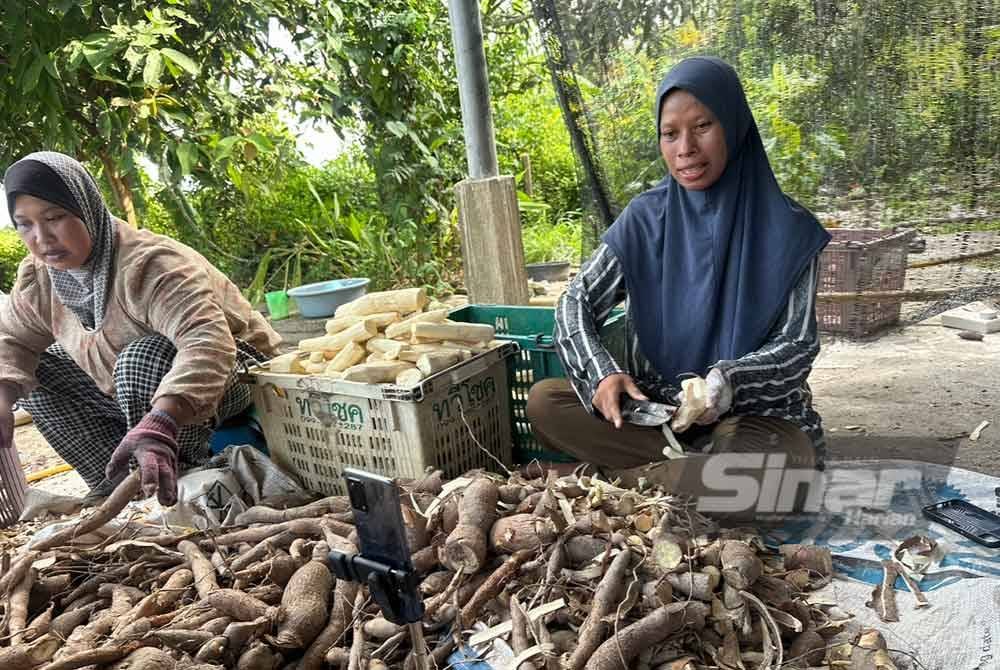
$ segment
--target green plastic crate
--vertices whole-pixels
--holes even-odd
[[[516,342],[520,347],[520,354],[508,358],[509,385],[511,396],[510,404],[515,461],[523,464],[535,459],[545,461],[564,462],[573,460],[564,454],[543,449],[533,436],[526,412],[528,393],[533,384],[544,379],[565,377],[565,371],[553,345],[554,308],[495,305],[471,305],[451,311],[450,319],[454,321],[493,325],[498,339]],[[625,350],[626,320],[624,310],[615,310],[605,323],[601,332],[601,340],[616,359],[621,360]]]

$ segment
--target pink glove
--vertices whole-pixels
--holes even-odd
[[[106,475],[109,480],[116,483],[127,474],[130,458],[135,456],[141,472],[141,485],[144,496],[148,497],[156,494],[161,505],[168,506],[174,505],[177,499],[178,449],[177,441],[178,425],[168,413],[154,408],[134,427],[128,432],[113,453],[106,469]]]

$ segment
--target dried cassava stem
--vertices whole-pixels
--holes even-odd
[[[628,550],[618,552],[597,587],[589,613],[579,632],[579,644],[571,655],[566,664],[567,670],[580,670],[605,638],[608,625],[604,618],[615,612],[623,593],[626,574],[631,558]]]
[[[127,504],[139,494],[141,488],[140,471],[136,470],[122,481],[105,501],[91,514],[74,525],[56,532],[50,536],[33,544],[32,549],[40,552],[64,545],[71,544],[75,537],[89,533],[103,526],[118,515],[125,508]]]
[[[684,628],[703,629],[710,609],[705,604],[697,601],[676,602],[662,607],[636,622],[618,631],[600,645],[584,666],[588,670],[628,670],[630,662],[643,650],[663,642]]]
[[[461,569],[468,574],[476,573],[481,569],[487,553],[487,534],[495,521],[498,496],[497,486],[491,479],[481,477],[472,482],[464,489],[459,506],[459,524],[448,536],[442,554],[442,561],[447,568],[456,571]]]

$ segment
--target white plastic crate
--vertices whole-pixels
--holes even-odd
[[[511,465],[512,451],[507,359],[518,352],[517,344],[508,343],[423,380],[420,385],[412,388],[341,381],[326,377],[268,373],[265,368],[250,369],[254,384],[254,399],[272,459],[285,469],[297,475],[306,488],[329,495],[347,495],[341,473],[348,466],[391,477],[420,477],[429,465],[443,470],[449,478],[475,468],[495,470],[499,467],[490,454],[505,465]]]

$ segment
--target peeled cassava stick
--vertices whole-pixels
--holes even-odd
[[[273,646],[285,649],[300,649],[309,645],[323,629],[327,621],[329,596],[335,580],[326,564],[326,560],[329,549],[325,542],[319,542],[315,548],[312,559],[296,571],[289,581],[284,591],[278,616],[279,622],[278,630],[272,641]]]
[[[452,352],[443,352],[432,354],[430,353],[421,355],[416,364],[419,371],[425,376],[429,376],[453,366],[460,362],[461,357],[458,353]]]
[[[302,358],[302,353],[297,351],[274,357],[268,361],[267,366],[268,371],[277,374],[305,374],[306,370]]]
[[[420,311],[427,304],[428,300],[425,289],[422,287],[370,293],[338,307],[334,316],[339,317],[351,315],[368,315],[383,312],[397,312],[403,314]]]
[[[363,360],[365,356],[365,348],[356,342],[353,341],[346,344],[329,363],[326,367],[326,372],[342,372]]]
[[[459,524],[448,536],[442,552],[442,561],[446,567],[454,571],[462,570],[467,574],[473,574],[479,571],[483,565],[487,551],[487,535],[496,518],[496,507],[498,499],[497,485],[491,479],[480,477],[465,487],[459,505]]]
[[[487,324],[464,324],[422,323],[418,322],[411,326],[411,336],[425,340],[475,342],[479,342],[483,340],[492,340],[495,334],[494,327]]]
[[[618,631],[600,645],[586,663],[586,670],[628,670],[631,662],[642,650],[650,648],[663,642],[671,636],[685,628],[700,630],[704,628],[709,609],[704,603],[693,601],[672,603],[656,610],[642,619]]]
[[[692,425],[703,412],[706,406],[707,396],[707,384],[704,378],[699,377],[687,378],[681,382],[683,397],[681,405],[671,422],[671,429],[675,432],[684,432]]]
[[[400,341],[384,338],[374,338],[367,341],[365,347],[368,352],[375,353],[379,353],[384,355],[383,360],[393,360],[398,358],[406,345]]]
[[[379,383],[392,383],[401,372],[414,367],[411,363],[399,361],[384,361],[363,364],[354,366],[345,371],[342,380],[347,381],[360,382],[372,384]]]
[[[178,543],[178,550],[183,553],[188,566],[194,577],[194,585],[201,599],[213,591],[219,589],[215,571],[210,561],[195,543],[186,540]]]
[[[399,373],[394,380],[395,385],[408,388],[418,385],[424,378],[423,372],[416,368],[410,368]]]
[[[580,670],[606,637],[609,625],[604,618],[613,614],[623,596],[626,573],[630,563],[631,556],[629,550],[623,550],[616,555],[598,585],[587,618],[579,630],[579,643],[565,664],[567,670]]]
[[[135,470],[119,484],[108,498],[91,514],[73,526],[58,531],[47,538],[34,543],[31,548],[37,551],[46,551],[55,547],[70,544],[75,537],[86,534],[103,526],[118,515],[132,499],[138,495],[141,489],[140,470]]]
[[[341,317],[336,317],[328,320],[325,325],[325,330],[328,335],[333,335],[343,331],[352,326],[363,319],[370,319],[377,329],[381,329],[400,320],[400,314],[397,312],[384,312],[367,315],[349,315]]]
[[[385,337],[392,339],[403,337],[410,337],[411,333],[411,328],[414,323],[438,323],[442,322],[448,317],[449,309],[442,309],[415,314],[401,321],[390,325],[385,328]]]
[[[308,338],[301,341],[298,346],[301,351],[309,352],[316,351],[338,351],[346,346],[350,342],[366,341],[377,335],[377,329],[373,321],[367,319],[363,319],[349,328],[334,335],[330,335],[313,338]]]

